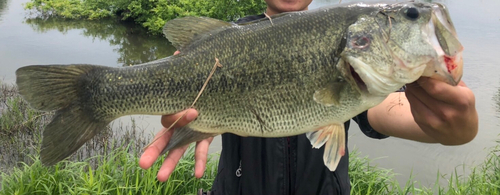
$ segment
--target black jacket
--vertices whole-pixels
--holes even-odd
[[[324,164],[323,159],[324,147],[317,149],[312,148],[310,142],[304,134],[296,136],[281,138],[270,138],[242,137],[232,134],[227,133],[222,135],[222,149],[219,164],[217,177],[214,181],[211,194],[216,195],[282,195],[295,194],[299,195],[350,194],[350,182],[348,174],[348,165],[347,132],[350,124],[350,120],[345,123],[346,135],[346,153],[342,158],[335,172],[331,172]],[[352,119],[357,122],[364,134],[370,137],[380,139],[388,137],[373,130],[369,124],[366,116],[366,112],[364,112]],[[266,16],[262,15],[250,16],[238,20],[237,23],[245,22],[262,18]]]

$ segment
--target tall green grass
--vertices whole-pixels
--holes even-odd
[[[138,156],[128,153],[129,146],[120,146],[112,150],[109,155],[93,157],[97,162],[97,166],[92,166],[88,159],[82,162],[63,161],[52,167],[43,166],[37,157],[33,157],[34,163],[30,165],[26,164],[19,168],[15,168],[9,175],[3,173],[2,188],[0,195],[23,194],[195,194],[199,188],[210,189],[217,168],[216,161],[208,161],[206,172],[201,179],[196,179],[193,174],[194,166],[194,151],[192,146],[188,151],[185,157],[180,160],[170,179],[166,182],[160,182],[156,180],[156,174],[160,167],[163,160],[157,162],[149,170],[143,170],[138,167]]]
[[[361,153],[354,149],[349,155],[350,162],[349,163],[349,173],[351,185],[351,194],[363,195],[372,194],[380,195],[381,194],[432,194],[431,189],[425,188],[424,186],[420,185],[410,177],[402,187],[395,178],[396,174],[391,170],[378,167],[372,163],[372,160],[367,157],[360,157]]]
[[[448,186],[439,186],[439,194],[453,195],[472,194],[496,195],[500,194],[500,158],[499,154],[500,150],[500,145],[497,145],[489,154],[486,159],[483,163],[476,167],[471,167],[471,172],[468,177],[464,177],[456,172],[449,176],[444,178],[448,180]]]
[[[49,113],[41,113],[29,108],[27,104],[21,98],[18,94],[15,86],[0,83],[0,171],[5,172],[9,166],[14,166],[19,162],[32,162],[30,158],[25,154],[34,154],[36,149],[37,144],[41,138],[39,133],[42,127],[46,125],[51,114]]]

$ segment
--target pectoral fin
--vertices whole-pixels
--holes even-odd
[[[343,124],[331,124],[333,125],[326,126],[317,131],[311,132],[306,133],[307,138],[309,139],[311,143],[314,148],[319,148],[325,144],[324,154],[323,159],[325,164],[329,169],[331,171],[335,171],[341,158],[345,153],[345,130]]]
[[[341,103],[339,103],[340,98],[340,94],[343,87],[343,83],[341,82],[337,82],[335,83],[331,83],[320,89],[316,90],[313,97],[316,102],[320,104],[322,104],[326,106],[333,106],[333,105],[337,106]]]

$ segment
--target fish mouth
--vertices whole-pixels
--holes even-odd
[[[351,83],[356,85],[362,93],[369,94],[372,96],[385,96],[401,88],[404,84],[384,75],[378,73],[373,67],[359,59],[355,57],[351,56],[346,56],[344,60],[345,61],[346,69],[351,77],[352,80]]]
[[[368,88],[368,86],[363,79],[358,73],[356,70],[356,66],[352,65],[358,63],[355,59],[353,62],[353,58],[347,57],[343,57],[342,60],[344,68],[344,75],[345,77],[351,85],[358,89],[359,92],[363,94],[367,94],[369,93]]]
[[[462,53],[464,49],[459,41],[454,27],[448,14],[446,7],[443,5],[438,3],[434,3],[432,16],[425,30],[429,36],[428,41],[434,48],[438,57],[436,60],[430,62],[427,67],[422,76],[425,76],[440,80],[454,86],[460,82],[463,74],[463,62]]]
[[[352,65],[348,62],[346,62],[347,65],[349,69],[350,73],[350,74],[354,80],[355,83],[358,88],[361,92],[363,92],[367,93],[368,91],[367,86],[363,80],[362,80],[360,76],[354,69]]]

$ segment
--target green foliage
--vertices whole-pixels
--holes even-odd
[[[448,182],[448,186],[439,186],[439,194],[453,195],[472,194],[477,194],[500,195],[500,158],[499,154],[500,150],[500,145],[497,145],[489,154],[485,161],[481,165],[477,167],[472,168],[471,172],[468,177],[461,176],[456,172],[449,177]]]
[[[110,1],[102,0],[87,0],[83,1],[79,0],[33,0],[30,2],[26,3],[25,8],[33,10],[45,16],[54,16],[66,18],[77,19],[83,18],[90,19],[98,19],[107,17],[111,16],[114,12],[116,8]]]
[[[50,118],[50,113],[44,113],[31,109],[25,101],[18,95],[17,88],[14,86],[0,83],[0,171],[4,170],[6,165],[15,164],[18,162],[32,162],[30,157],[25,154],[35,153],[36,148],[32,146],[37,143],[41,138],[40,134],[41,130],[47,123],[48,118]]]
[[[59,17],[71,19],[100,19],[117,16],[127,19],[133,20],[140,24],[154,34],[159,34],[166,21],[179,17],[188,16],[202,16],[220,19],[227,21],[232,21],[247,15],[262,13],[265,9],[266,5],[263,0],[128,0],[33,0],[25,4],[25,8],[34,11],[40,18],[55,17]]]
[[[363,158],[359,156],[359,152],[355,151],[351,151],[349,157],[349,173],[351,185],[351,194],[382,194],[386,193],[399,184],[394,182],[393,176],[394,176],[392,172],[388,170],[377,168],[370,164],[370,160],[366,157]]]
[[[367,157],[359,157],[360,153],[356,150],[349,153],[349,172],[351,187],[351,194],[356,195],[361,195],[374,194],[378,195],[385,194],[432,194],[429,189],[421,188],[416,187],[412,178],[411,177],[402,189],[399,183],[395,178],[395,174],[391,170],[380,168],[376,166],[371,164],[372,160]]]
[[[217,162],[209,160],[205,174],[201,179],[196,179],[192,173],[195,165],[194,160],[194,147],[190,147],[186,154],[179,162],[176,168],[167,182],[160,182],[156,180],[156,174],[164,160],[159,160],[149,170],[144,170],[138,167],[138,157],[127,152],[130,148],[127,146],[120,146],[114,149],[107,156],[97,156],[93,158],[98,162],[95,169],[88,160],[81,162],[62,161],[51,167],[43,166],[37,157],[33,157],[34,163],[30,165],[25,164],[20,168],[15,168],[10,175],[2,173],[2,186],[0,195],[23,194],[195,194],[199,188],[210,189],[211,185],[216,173]]]

